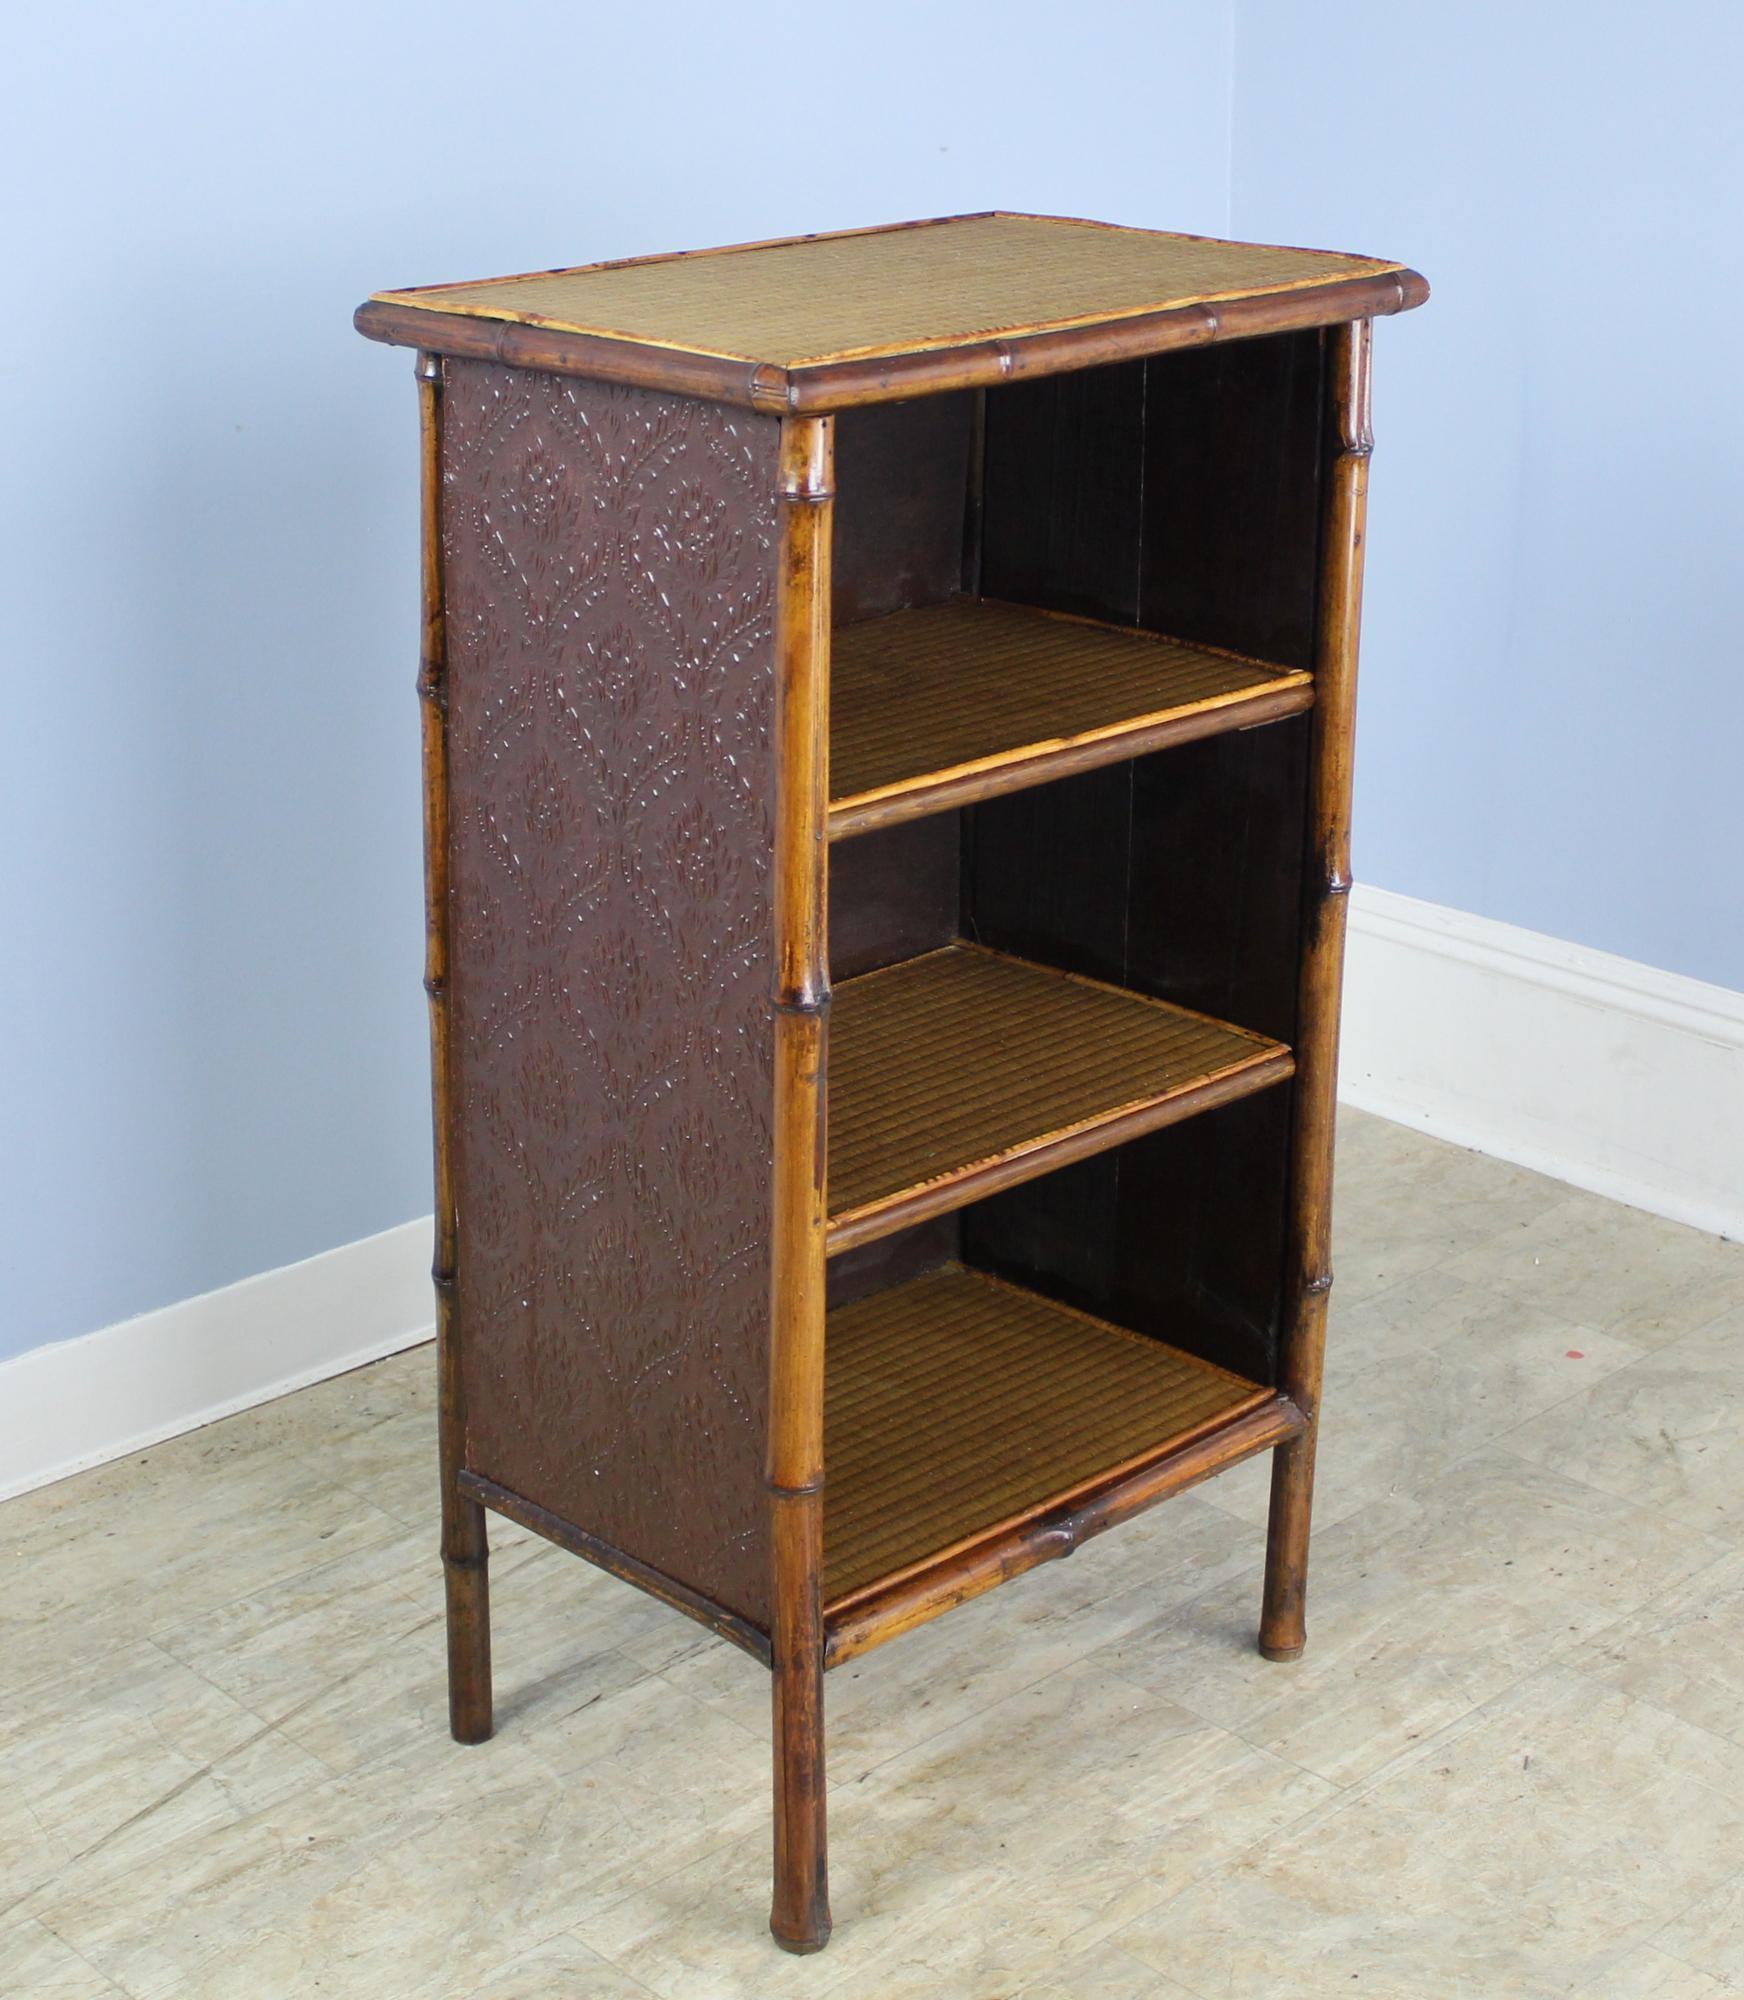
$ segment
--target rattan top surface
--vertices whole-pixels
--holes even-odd
[[[859,358],[935,352],[1011,336],[1090,327],[1175,308],[1292,293],[1405,270],[1398,263],[1325,251],[1256,245],[1056,218],[999,213],[757,244],[373,295],[389,304],[624,340],[644,346],[790,369]]]

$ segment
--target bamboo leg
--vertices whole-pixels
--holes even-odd
[[[457,1344],[452,1335],[452,1281],[438,1276],[439,1439],[450,1730],[455,1741],[472,1745],[487,1740],[493,1732],[487,1536],[485,1508],[459,1491],[457,1481],[462,1462],[462,1434]]]
[[[418,685],[422,711],[426,927],[425,985],[429,1008],[435,1167],[436,1242],[433,1274],[437,1296],[441,1542],[445,1579],[451,1731],[460,1743],[480,1743],[492,1732],[487,1539],[483,1507],[458,1491],[457,1478],[464,1464],[465,1416],[455,1309],[457,1222],[451,1143],[452,1076],[449,1007],[449,893],[447,671],[440,512],[441,475],[442,367],[440,356],[421,352],[417,362],[422,444],[422,650]]]
[[[1332,330],[1328,337],[1328,375],[1337,447],[1330,466],[1323,534],[1310,781],[1311,874],[1299,990],[1290,1206],[1292,1222],[1288,1302],[1281,1359],[1281,1384],[1307,1420],[1307,1429],[1275,1450],[1259,1650],[1270,1660],[1293,1661],[1304,1651],[1306,1578],[1328,1295],[1331,1287],[1330,1230],[1339,1017],[1350,868],[1349,832],[1356,673],[1368,466],[1372,443],[1369,420],[1370,323],[1361,319]]]
[[[777,1239],[773,1352],[781,1381],[773,1405],[769,1484],[773,1554],[772,1705],[774,1773],[774,1885],[770,1929],[782,1948],[800,1954],[822,1949],[832,1929],[828,1893],[823,1684],[822,1556],[823,1490],[821,1439],[823,1343],[822,1052],[825,1029],[824,1005],[801,1004],[778,1011],[776,1023]]]
[[[773,1561],[774,1888],[770,1926],[778,1943],[793,1953],[819,1951],[829,1938],[824,1755],[822,1577],[825,1239],[825,1070],[829,998],[825,926],[828,670],[833,424],[828,417],[784,420],[781,443],[781,523],[776,702],[778,766],[775,903],[774,1066],[774,1232],[771,1302],[771,1407],[767,1465]]]
[[[487,1740],[493,1732],[487,1536],[484,1507],[457,1492],[445,1473],[443,1549],[446,1610],[450,1730],[455,1741],[472,1745]]]
[[[1317,1439],[1317,1418],[1306,1431],[1276,1447],[1273,1454],[1264,1598],[1258,1651],[1269,1660],[1286,1663],[1300,1658],[1306,1646],[1306,1584]],[[1322,1313],[1325,1294],[1320,1295]]]
[[[816,1579],[821,1565],[821,1494],[778,1496],[774,1507],[777,1575],[786,1577],[775,1636],[772,1691],[775,1768],[774,1801],[774,1889],[770,1928],[779,1945],[793,1953],[822,1950],[831,1932],[828,1886],[823,1694],[823,1630]]]

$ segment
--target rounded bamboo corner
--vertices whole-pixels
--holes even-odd
[[[790,1933],[779,1928],[778,1918],[772,1914],[770,1925],[771,1934],[778,1946],[785,1952],[801,1956],[814,1954],[823,1950],[829,1941],[832,1931],[832,1923],[827,1913],[809,1928]]]
[[[481,1710],[474,1706],[464,1706],[451,1699],[450,1708],[450,1735],[456,1744],[466,1747],[475,1747],[491,1740],[494,1735],[494,1722],[488,1704]]]
[[[1262,1638],[1258,1643],[1257,1649],[1263,1658],[1273,1663],[1291,1663],[1301,1659],[1306,1649],[1306,1639],[1290,1644],[1272,1644]]]

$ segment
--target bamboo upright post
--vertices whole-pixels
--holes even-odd
[[[492,1734],[487,1532],[483,1505],[463,1493],[458,1482],[464,1462],[465,1414],[455,1317],[457,1221],[452,1158],[452,1072],[449,1011],[449,864],[446,645],[441,542],[442,360],[435,353],[419,352],[416,365],[421,423],[422,640],[420,669],[425,853],[426,947],[425,983],[430,1020],[435,1174],[435,1249],[433,1269],[437,1314],[441,1539],[446,1601],[450,1727],[459,1743],[481,1743]]]
[[[825,1259],[824,1057],[829,1001],[824,902],[827,848],[828,666],[833,475],[833,418],[785,419],[781,434],[776,721],[774,1194],[769,1468],[773,1560],[774,1891],[770,1929],[783,1948],[800,1953],[820,1950],[829,1937],[823,1720],[822,1554]]]
[[[1269,1660],[1292,1661],[1304,1651],[1306,1574],[1327,1309],[1332,1280],[1330,1233],[1340,1004],[1350,873],[1350,821],[1357,661],[1369,458],[1373,448],[1369,402],[1370,322],[1363,318],[1329,330],[1328,371],[1337,449],[1329,470],[1322,544],[1310,777],[1310,862],[1306,932],[1299,975],[1294,1128],[1290,1169],[1290,1244],[1280,1385],[1306,1418],[1306,1428],[1274,1450],[1260,1649]]]

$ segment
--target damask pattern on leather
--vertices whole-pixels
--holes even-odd
[[[467,1466],[761,1625],[769,1621],[763,1460],[767,1405],[772,1083],[772,766],[776,422],[686,399],[450,358],[444,363],[443,520],[449,697],[452,1030],[456,1062],[457,1313],[467,1408]]]

